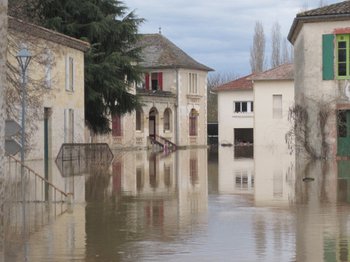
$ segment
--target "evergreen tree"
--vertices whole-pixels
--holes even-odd
[[[91,49],[85,55],[85,113],[86,123],[90,129],[97,133],[104,133],[110,131],[109,124],[109,116],[116,114],[124,114],[138,108],[139,104],[137,96],[128,92],[132,82],[139,80],[140,70],[136,64],[140,60],[139,56],[140,50],[133,48],[137,40],[138,27],[144,20],[139,18],[132,12],[128,13],[128,9],[121,1],[115,0],[37,0],[37,5],[35,15],[31,20],[38,21],[43,26],[82,40],[88,41],[91,45]]]

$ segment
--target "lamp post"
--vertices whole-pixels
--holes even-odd
[[[32,57],[29,51],[23,46],[16,56],[16,58],[20,66],[22,79],[21,84],[21,90],[22,98],[21,96],[22,108],[22,118],[21,122],[22,126],[21,135],[21,169],[22,199],[23,203],[22,204],[23,228],[24,251],[25,262],[27,260],[27,253],[26,230],[26,212],[25,193],[24,170],[24,165],[25,143],[25,127],[26,105],[26,71]]]
[[[23,182],[24,174],[24,166],[25,142],[25,129],[26,107],[26,71],[32,57],[30,53],[27,49],[28,48],[23,47],[18,53],[16,56],[16,58],[20,66],[22,79],[21,84],[21,92],[22,96],[21,98],[22,108],[22,112],[21,127],[22,125],[21,134],[21,173],[22,189],[22,193],[23,201],[25,200],[24,193],[24,180]]]

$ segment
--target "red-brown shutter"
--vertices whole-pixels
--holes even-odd
[[[162,72],[159,72],[158,74],[158,78],[159,90],[163,90],[163,79]]]
[[[145,86],[146,90],[149,90],[149,75],[147,72],[145,75]]]

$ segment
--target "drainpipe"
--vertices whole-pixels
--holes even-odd
[[[178,131],[180,130],[179,119],[179,99],[180,101],[179,92],[179,72],[178,68],[175,68],[176,74],[176,97],[177,95],[175,107],[176,108],[175,121],[176,125],[175,123],[176,128],[175,133],[175,143],[178,147],[179,143],[179,135]]]

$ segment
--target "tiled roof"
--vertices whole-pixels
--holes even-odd
[[[344,2],[337,3],[307,11],[297,14],[294,20],[288,35],[288,38],[290,42],[294,43],[295,40],[304,22],[305,23],[315,22],[332,21],[339,21],[350,20],[350,1],[342,1]]]
[[[255,80],[294,80],[294,68],[293,64],[289,63],[285,64],[284,64],[277,67],[258,74],[253,75],[250,79]]]
[[[226,91],[233,91],[252,90],[253,88],[253,84],[251,79],[250,81],[250,77],[251,77],[254,75],[252,74],[245,76],[235,80],[229,82],[219,86],[213,89],[213,91],[217,92]]]
[[[194,69],[206,71],[212,71],[214,70],[196,61],[188,55],[182,50],[164,36],[160,34],[145,34],[140,36],[140,39],[136,47],[142,47],[142,57],[143,61],[139,64],[145,68],[179,68]]]
[[[332,15],[346,14],[350,14],[350,1],[342,1],[344,2],[337,3],[307,11],[297,14],[297,17],[313,16]]]
[[[84,41],[62,34],[52,30],[47,29],[43,27],[28,23],[16,18],[9,16],[8,19],[8,24],[9,30],[13,30],[18,32],[27,34],[32,36],[41,38],[46,40],[79,50],[85,52],[90,48],[90,44]]]

